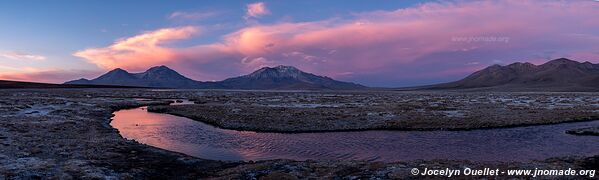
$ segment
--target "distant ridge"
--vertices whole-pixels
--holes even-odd
[[[16,81],[0,80],[0,89],[12,89],[33,88],[135,88],[137,87],[125,86],[120,86],[100,85],[87,85],[65,84],[56,84],[46,83],[28,82]]]
[[[523,63],[519,62],[510,64],[505,66],[497,65],[493,65],[472,74],[461,80],[453,82],[421,87],[416,89],[486,89],[495,90],[518,91],[599,91],[599,64],[595,64],[588,62],[579,62],[564,58],[559,58],[545,63],[541,65],[536,65],[529,63]]]
[[[145,87],[162,88],[191,89],[241,89],[248,90],[252,89],[259,90],[266,90],[270,89],[279,90],[323,90],[327,89],[334,90],[344,90],[363,89],[367,87],[358,84],[346,82],[338,81],[325,76],[320,76],[304,72],[294,67],[290,66],[264,67],[250,74],[215,82],[206,82],[196,81],[188,78],[165,66],[155,66],[141,73],[131,73],[119,68],[112,70],[101,76],[91,80],[85,79],[81,79],[65,82],[65,84],[94,85],[121,85]]]

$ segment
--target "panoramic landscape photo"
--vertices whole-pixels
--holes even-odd
[[[599,0],[559,0],[419,1],[311,0],[217,1],[115,0],[97,1],[55,0],[0,1],[0,179],[388,179],[596,179],[599,168],[599,18]]]

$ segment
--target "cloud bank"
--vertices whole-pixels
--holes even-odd
[[[2,53],[1,52],[0,57],[4,57],[9,59],[18,60],[34,60],[38,61],[45,60],[46,58],[45,56],[32,54],[28,53],[20,52],[12,51],[14,52],[8,52]]]
[[[364,12],[345,19],[336,18],[307,22],[282,22],[271,24],[252,24],[223,36],[219,42],[181,47],[170,46],[174,42],[199,37],[200,27],[174,27],[145,32],[135,36],[118,40],[106,47],[84,49],[73,54],[106,69],[119,67],[135,71],[162,64],[168,65],[197,80],[217,80],[246,73],[260,67],[280,64],[296,66],[306,71],[375,86],[396,86],[432,83],[455,80],[495,62],[533,61],[541,62],[554,58],[562,57],[599,62],[599,21],[595,21],[599,4],[591,1],[467,1],[432,3],[391,11]],[[263,3],[247,5],[247,16],[258,17],[269,12]]]

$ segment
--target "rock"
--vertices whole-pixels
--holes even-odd
[[[16,156],[21,157],[27,157],[31,155],[29,152],[20,152],[16,154],[18,155]]]
[[[34,147],[29,150],[30,153],[36,155],[34,154],[38,154],[42,152],[42,149],[37,147]]]

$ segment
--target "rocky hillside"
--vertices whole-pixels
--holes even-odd
[[[579,62],[564,58],[559,58],[540,65],[536,65],[529,63],[522,63],[518,62],[504,66],[498,65],[493,65],[472,74],[461,80],[453,82],[429,86],[424,87],[427,89],[459,89],[484,88],[498,90],[521,90],[544,91],[599,91],[599,64],[595,64],[588,62]]]

